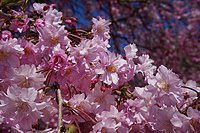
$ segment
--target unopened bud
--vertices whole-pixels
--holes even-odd
[[[72,24],[72,21],[68,19],[64,21],[66,22],[66,23],[70,25]]]
[[[44,11],[46,11],[51,7],[49,5],[45,5],[43,8]]]
[[[71,17],[71,20],[74,22],[78,21],[77,20],[77,18],[73,17]]]
[[[105,92],[107,88],[103,86],[102,85],[100,89],[102,90],[101,91]]]

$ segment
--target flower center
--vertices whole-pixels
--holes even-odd
[[[23,49],[25,50],[24,51],[25,55],[28,55],[26,56],[31,55],[31,49],[27,47]]]
[[[199,121],[194,118],[193,118],[189,120],[190,124],[192,125],[195,130],[199,129],[200,123],[198,122]]]
[[[107,72],[114,73],[116,72],[116,67],[112,64],[106,67]]]
[[[69,76],[71,73],[71,69],[70,68],[65,71],[65,76]]]
[[[97,33],[103,33],[103,28],[100,26],[98,26],[96,30],[97,30]]]
[[[30,87],[30,79],[27,77],[26,77],[20,82],[19,86],[23,88],[27,88]]]
[[[59,41],[57,37],[51,37],[50,39],[50,43],[54,45],[58,44]]]
[[[0,51],[0,60],[2,60],[8,57],[9,55],[9,53],[7,53],[4,51]]]
[[[83,80],[87,80],[88,79],[88,75],[84,75],[81,79]]]
[[[165,91],[168,91],[169,89],[169,84],[164,81],[163,81],[159,83],[159,87]]]
[[[96,102],[100,104],[103,104],[105,102],[104,97],[105,96],[100,96],[96,98],[95,101]]]
[[[101,132],[102,133],[107,133],[107,129],[104,127],[102,127]]]
[[[166,131],[171,131],[171,130],[173,126],[171,122],[169,121],[171,120],[169,120],[165,122],[164,125],[164,129],[166,129]]]
[[[17,102],[16,105],[18,111],[27,112],[29,107],[28,108],[28,104],[27,103],[20,100],[20,101]]]

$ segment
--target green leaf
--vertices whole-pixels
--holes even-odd
[[[28,4],[28,0],[24,0],[24,3],[22,5],[22,10],[25,10],[26,9]]]
[[[76,127],[72,124],[70,124],[66,126],[66,130],[65,133],[76,133]]]
[[[0,2],[0,6],[4,6],[9,7],[16,6],[24,3],[26,1],[24,0],[3,0],[1,1]]]

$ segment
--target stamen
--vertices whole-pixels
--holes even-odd
[[[2,60],[8,57],[9,55],[9,53],[7,53],[4,51],[0,51],[0,60]]]
[[[168,83],[167,83],[164,81],[163,81],[159,83],[159,87],[165,91],[168,91],[169,90],[169,86]]]
[[[56,37],[51,37],[50,39],[50,43],[54,45],[58,44],[59,42],[58,38]]]
[[[97,33],[103,33],[104,30],[103,29],[101,26],[98,26],[96,30],[97,30]]]
[[[107,65],[106,70],[111,73],[115,73],[116,71],[116,67],[112,64],[108,66]]]
[[[20,101],[17,102],[16,105],[18,111],[28,112],[26,111],[28,111],[28,107],[29,108],[27,103],[20,100]]]
[[[25,50],[24,51],[25,55],[27,55],[27,56],[31,54],[31,49],[27,47],[23,49]]]

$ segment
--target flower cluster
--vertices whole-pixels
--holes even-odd
[[[5,29],[0,34],[0,105],[0,131],[5,132],[64,132],[103,133],[156,132],[200,132],[200,88],[195,81],[191,80],[185,83],[177,75],[162,65],[157,68],[153,63],[154,61],[150,59],[148,55],[137,55],[138,50],[135,44],[130,44],[124,48],[125,54],[124,56],[114,53],[108,50],[109,46],[110,32],[109,28],[110,22],[100,17],[92,19],[93,25],[90,32],[78,29],[74,26],[75,19],[71,18],[63,21],[64,17],[61,12],[55,9],[55,5],[33,3],[33,14],[29,15],[22,11],[13,11],[16,16],[9,24],[4,24],[1,26]],[[17,33],[20,36],[14,37]],[[72,19],[74,22],[68,21]]]

